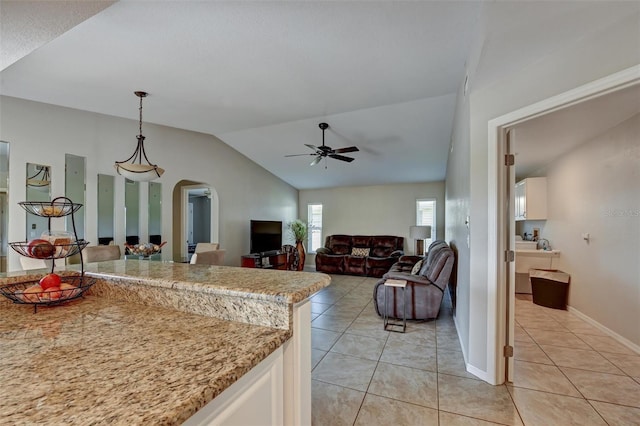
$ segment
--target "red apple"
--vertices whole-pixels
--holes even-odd
[[[46,290],[52,287],[58,287],[58,291],[61,283],[61,278],[58,274],[52,273],[50,273],[41,278],[39,282],[40,286],[43,290],[47,291]]]
[[[55,252],[55,248],[49,241],[41,239],[35,239],[30,241],[28,245],[28,251],[31,256],[41,259],[51,257]]]

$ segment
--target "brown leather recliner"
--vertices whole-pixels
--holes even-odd
[[[325,238],[325,246],[316,250],[316,270],[327,273],[381,277],[403,254],[404,238],[395,236],[362,236],[340,235],[330,235]]]
[[[455,257],[453,251],[445,241],[435,241],[430,247],[417,274],[411,274],[413,267],[421,258],[416,256],[404,256],[399,259],[375,286],[373,295],[376,312],[382,317],[387,310],[388,316],[394,318],[402,318],[403,312],[402,300],[403,290],[396,288],[385,288],[384,283],[387,279],[407,280],[405,292],[406,314],[406,319],[430,319],[437,318],[444,293],[454,267]],[[384,291],[388,291],[389,299],[385,307]]]

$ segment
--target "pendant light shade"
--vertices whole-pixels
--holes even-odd
[[[139,133],[137,136],[137,146],[133,154],[127,159],[123,161],[116,161],[114,166],[117,172],[124,177],[133,181],[150,181],[160,177],[164,173],[164,169],[155,164],[151,164],[147,157],[144,146],[144,142],[145,138],[142,134],[142,98],[147,96],[147,92],[137,91],[134,94],[140,98],[139,117]],[[143,163],[143,158],[146,163]]]

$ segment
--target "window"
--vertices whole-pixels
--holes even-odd
[[[308,204],[308,243],[307,252],[314,253],[319,248],[323,246],[322,235],[322,204]]]
[[[425,252],[433,240],[436,233],[436,199],[417,199],[416,202],[417,215],[416,220],[416,225],[420,226],[425,225],[431,226],[431,237],[425,241]]]

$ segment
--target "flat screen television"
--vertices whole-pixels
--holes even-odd
[[[250,249],[251,253],[267,253],[281,250],[282,246],[282,221],[273,221],[251,220],[250,231]]]

